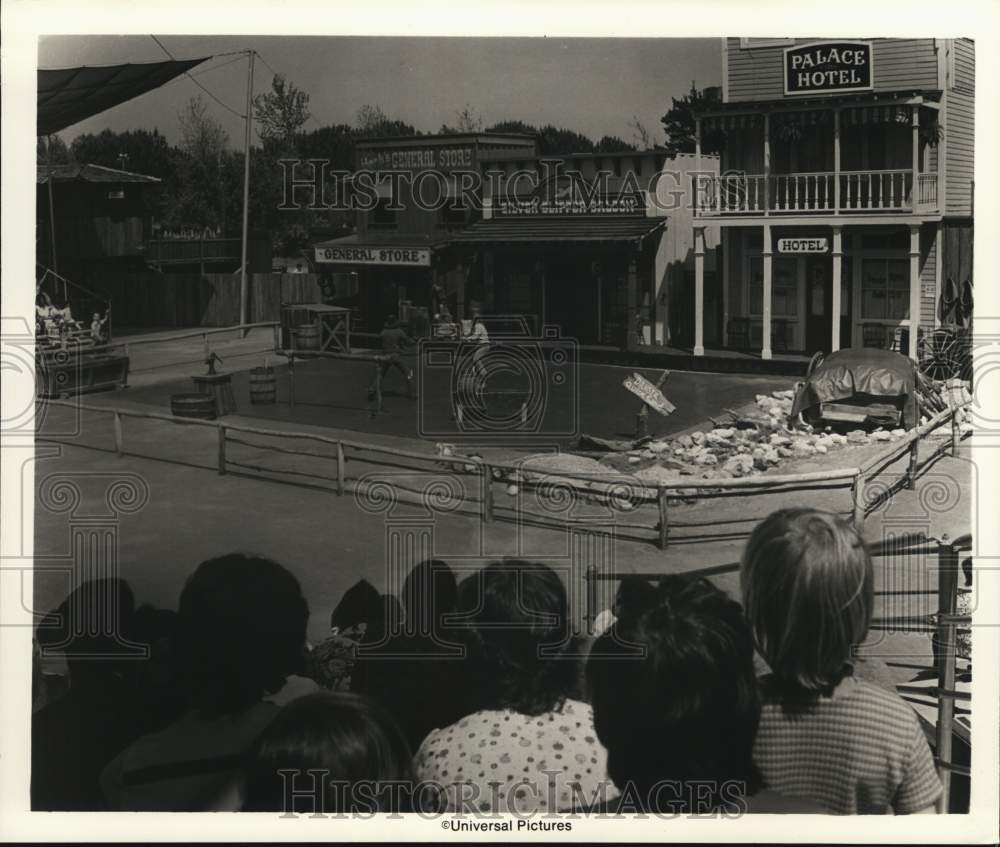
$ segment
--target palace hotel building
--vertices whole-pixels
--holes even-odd
[[[696,116],[698,150],[720,153],[720,174],[695,176],[693,225],[695,246],[694,355],[705,355],[708,326],[722,330],[724,347],[756,351],[767,360],[777,351],[831,351],[850,346],[886,346],[915,357],[919,334],[938,325],[943,287],[971,283],[974,138],[974,45],[971,39],[851,39],[843,40],[724,38],[722,45],[722,99]],[[702,258],[706,234],[715,231],[721,244],[721,291],[706,308],[709,285]]]

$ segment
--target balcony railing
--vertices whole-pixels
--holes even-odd
[[[784,174],[748,174],[700,175],[695,178],[695,216],[810,214],[841,212],[855,213],[916,212],[931,212],[937,209],[937,176],[933,174],[918,174],[914,193],[914,173],[910,170],[871,170],[866,171],[816,172]]]

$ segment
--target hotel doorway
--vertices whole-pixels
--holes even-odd
[[[833,306],[832,259],[829,255],[807,256],[805,262],[806,296],[806,352],[810,354],[817,352],[829,353],[832,348],[832,324]],[[850,262],[845,260],[842,264],[840,317],[840,348],[851,347],[851,316],[852,304]]]

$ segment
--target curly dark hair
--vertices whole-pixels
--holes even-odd
[[[477,709],[510,709],[528,715],[537,715],[559,708],[570,692],[579,666],[564,654],[573,642],[568,621],[566,591],[560,578],[551,568],[541,563],[509,559],[493,563],[463,581],[459,588],[458,608],[461,618],[456,630],[468,647],[467,673],[471,677],[470,688],[478,696]]]
[[[608,774],[617,786],[637,789],[643,801],[655,806],[658,801],[656,786],[665,782],[711,781],[719,792],[724,786],[742,783],[742,794],[751,795],[761,787],[761,777],[753,763],[752,752],[761,710],[753,660],[753,636],[739,605],[706,580],[672,576],[663,580],[647,601],[627,607],[612,628],[594,643],[586,671],[597,735],[608,751]],[[722,796],[696,799],[714,807],[722,802]],[[691,803],[692,797],[667,799],[667,803]],[[647,811],[696,811],[686,807]]]

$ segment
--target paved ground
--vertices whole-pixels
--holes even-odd
[[[139,601],[173,607],[184,580],[202,560],[237,548],[278,558],[297,574],[311,603],[310,638],[319,639],[326,633],[329,612],[347,587],[363,576],[385,591],[407,570],[412,559],[434,554],[461,569],[474,569],[499,556],[516,555],[548,561],[564,573],[578,622],[583,616],[582,569],[591,563],[625,572],[673,572],[700,570],[737,561],[745,534],[769,509],[804,500],[801,493],[781,499],[743,498],[694,504],[676,513],[695,523],[700,517],[711,540],[685,543],[681,527],[666,552],[645,541],[619,540],[606,548],[587,547],[578,536],[515,520],[518,502],[499,493],[496,501],[504,519],[485,525],[477,516],[453,510],[447,498],[431,501],[435,509],[332,492],[328,481],[323,489],[216,471],[215,430],[156,421],[125,420],[124,440],[131,455],[115,456],[110,415],[88,413],[75,420],[71,410],[50,408],[42,422],[36,466],[36,549],[40,558],[35,580],[35,608],[52,608],[67,592],[67,565],[76,567],[74,579],[80,579],[83,547],[71,535],[85,531],[86,516],[108,515],[107,492],[116,479],[131,478],[149,492],[142,506],[109,522],[122,575],[130,581]],[[874,540],[886,533],[922,532],[960,534],[975,529],[970,495],[977,482],[965,448],[957,458],[943,458],[922,477],[915,492],[902,492],[868,519],[866,534]],[[184,362],[198,359],[200,340],[185,349],[142,350],[146,367],[133,374],[132,387],[121,393],[88,396],[93,404],[163,411],[162,399],[193,370],[189,364],[166,364],[170,354]],[[433,444],[402,436],[415,421],[363,425],[364,412],[336,408],[328,395],[314,415],[339,422],[336,428],[316,426],[313,421],[280,421],[281,429],[317,432],[433,453]],[[678,406],[689,401],[706,416],[765,390],[763,382],[784,388],[788,380],[674,374],[668,393]],[[621,369],[590,367],[597,392],[583,405],[585,430],[591,415],[608,435],[635,411],[633,402],[609,394],[622,378]],[[232,445],[229,457],[252,465],[267,455],[284,463],[280,480],[303,479],[292,472],[331,460],[287,455],[294,442],[258,438],[254,446]],[[882,587],[925,587],[933,576],[930,562],[882,561],[877,578]],[[929,653],[927,637],[898,635],[881,639],[873,651],[902,665],[925,661]],[[252,337],[214,345],[231,369],[244,371],[261,358],[270,338]],[[393,485],[423,487],[436,477],[452,477],[434,464],[414,462],[414,484],[368,459],[351,470],[381,473]],[[74,482],[80,499],[71,513],[54,493],[61,478]],[[847,505],[845,492],[808,494],[810,504],[841,510]],[[609,528],[610,516],[582,509],[578,516],[583,526]],[[925,601],[907,597],[890,611],[916,614],[928,610]],[[739,586],[730,568],[712,577],[724,588],[734,592]],[[239,415],[227,421],[278,426],[279,422]],[[334,385],[317,366],[317,384]],[[879,673],[913,674],[905,666],[891,672],[881,665]],[[614,517],[619,535],[625,535],[620,515]],[[901,463],[887,470],[889,475],[901,473]],[[351,392],[364,376],[352,376]]]
[[[219,369],[233,374],[233,390],[241,414],[260,418],[406,438],[454,441],[470,435],[459,431],[454,420],[451,387],[452,367],[427,354],[421,367],[415,354],[403,360],[415,373],[420,395],[415,402],[407,398],[405,381],[398,372],[390,372],[385,381],[384,413],[373,418],[367,391],[373,380],[374,365],[367,361],[311,360],[295,364],[295,406],[290,406],[291,384],[285,360],[269,354],[270,332],[257,331],[244,340],[226,336],[210,336],[210,348],[225,360]],[[525,352],[497,352],[509,367],[489,379],[490,388],[529,388],[539,399],[535,442],[565,447],[575,444],[579,431],[607,438],[632,437],[640,402],[621,385],[633,369],[595,364],[544,365],[533,369],[533,351]],[[789,377],[672,373],[663,390],[678,409],[668,418],[651,414],[648,425],[653,434],[682,431],[732,407],[752,401],[756,394],[791,387],[795,382]],[[202,339],[130,346],[133,365],[129,391],[115,397],[168,412],[171,395],[195,391],[190,375],[204,373]],[[250,405],[249,369],[266,363],[276,367],[277,403],[273,405]],[[528,440],[524,433],[510,434],[504,428],[485,433],[488,440],[514,444]],[[513,413],[506,406],[491,406],[487,413],[495,418]],[[639,369],[649,380],[656,381],[662,372]],[[94,402],[107,402],[108,395],[93,395]]]

